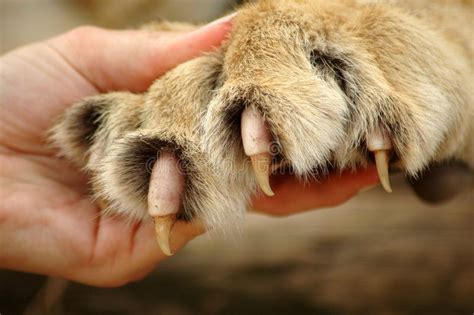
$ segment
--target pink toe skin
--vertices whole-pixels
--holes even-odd
[[[179,167],[179,160],[173,152],[161,151],[157,160],[153,167],[148,194],[148,212],[153,217],[164,216],[178,213],[181,207],[183,191],[184,193],[185,180],[183,171]]]
[[[392,144],[390,138],[388,134],[385,130],[379,128],[375,130],[367,136],[366,140],[369,151],[391,150],[392,148]]]
[[[269,148],[272,140],[271,134],[266,125],[265,121],[263,117],[256,109],[251,108],[247,108],[242,112],[241,123],[241,133],[244,149],[247,156],[252,156],[258,154],[269,152]]]

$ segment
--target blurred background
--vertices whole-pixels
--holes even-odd
[[[324,209],[283,219],[271,218],[251,214],[241,236],[231,239],[218,239],[202,236],[173,258],[162,263],[157,270],[143,280],[118,289],[100,289],[48,280],[44,277],[0,270],[0,314],[41,314],[43,301],[47,300],[50,314],[258,314],[473,314],[474,307],[474,197],[465,193],[449,203],[431,206],[419,201],[401,176],[394,176],[394,194],[387,194],[379,187],[362,193],[347,204],[333,209]],[[0,0],[0,53],[5,52],[23,44],[47,38],[83,24],[91,24],[114,28],[136,27],[155,18],[201,23],[218,17],[234,7],[237,1],[227,0]]]

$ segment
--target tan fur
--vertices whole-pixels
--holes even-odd
[[[227,227],[243,216],[250,195],[255,192],[255,183],[240,140],[240,114],[246,106],[254,106],[263,114],[273,134],[278,157],[303,177],[313,175],[315,170],[333,165],[341,169],[367,165],[369,161],[365,141],[366,135],[376,128],[383,128],[391,135],[395,151],[393,165],[414,177],[434,163],[450,159],[461,160],[474,169],[473,108],[472,35],[472,1],[380,1],[264,0],[244,6],[238,13],[231,36],[222,47],[213,53],[196,59],[179,66],[155,82],[144,95],[113,93],[88,99],[72,107],[55,129],[53,139],[65,156],[79,163],[91,172],[98,196],[109,201],[109,212],[122,213],[140,219],[146,218],[146,197],[150,169],[157,153],[164,148],[175,150],[183,162],[187,177],[182,218],[200,217],[209,227]],[[93,134],[88,141],[84,141],[84,134]]]

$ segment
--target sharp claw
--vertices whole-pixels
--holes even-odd
[[[168,216],[156,217],[154,218],[154,222],[157,242],[162,252],[167,256],[172,256],[173,254],[171,250],[170,243],[170,237],[173,226],[177,220],[176,215],[166,215]]]
[[[392,144],[389,135],[382,129],[380,128],[373,131],[367,138],[367,145],[369,150],[374,153],[377,171],[380,180],[382,185],[386,192],[391,193],[392,189],[390,184],[389,173],[389,165],[390,153],[392,148]]]
[[[148,212],[150,216],[154,218],[156,236],[158,244],[161,250],[165,255],[170,256],[173,254],[170,246],[170,237],[173,226],[177,220],[177,214],[180,210],[185,183],[184,182],[184,176],[180,171],[178,165],[179,161],[173,152],[162,151],[158,157],[151,174],[148,196]]]
[[[257,182],[261,190],[268,196],[275,196],[270,186],[269,179],[272,162],[272,155],[268,152],[271,144],[272,138],[271,134],[266,125],[264,118],[256,109],[251,108],[247,108],[242,112],[241,129],[242,141],[246,155],[250,157]]]
[[[389,155],[390,151],[386,150],[380,150],[374,152],[377,171],[380,180],[382,185],[386,192],[391,193],[392,189],[390,184],[389,173]]]
[[[272,158],[269,153],[260,153],[262,154],[257,154],[250,157],[251,159],[252,165],[257,182],[261,190],[268,196],[274,196],[274,192],[272,191],[269,180],[270,173],[270,169]]]

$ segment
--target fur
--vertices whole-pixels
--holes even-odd
[[[277,156],[302,177],[313,176],[315,170],[332,166],[343,169],[367,165],[370,161],[365,142],[366,135],[376,128],[383,128],[390,134],[394,147],[392,166],[416,178],[432,165],[454,159],[474,169],[473,105],[473,42],[470,31],[473,27],[473,1],[419,0],[415,1],[311,0],[262,0],[245,5],[240,9],[228,40],[215,52],[184,63],[157,80],[145,94],[112,93],[90,98],[70,108],[53,131],[53,140],[63,155],[85,168],[91,175],[96,196],[107,201],[109,213],[120,213],[136,219],[147,219],[146,198],[151,167],[161,149],[174,150],[181,159],[186,176],[186,187],[183,204],[183,219],[199,218],[210,228],[226,230],[243,217],[256,185],[240,139],[240,113],[248,106],[256,107],[264,116],[275,138],[274,149]],[[168,30],[173,27],[168,23],[163,26]]]

